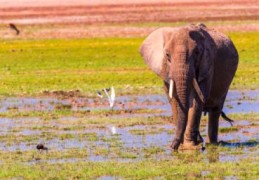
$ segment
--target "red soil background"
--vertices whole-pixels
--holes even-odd
[[[259,31],[259,1],[255,0],[208,0],[204,1],[200,0],[194,2],[189,0],[165,0],[159,1],[151,0],[120,0],[116,1],[108,0],[40,0],[16,0],[14,1],[0,0],[0,36],[6,38],[13,38],[15,34],[8,29],[8,23],[15,23],[21,30],[21,34],[18,38],[68,38],[91,37],[123,37],[144,36],[159,26],[158,23],[172,23],[176,22],[193,23],[210,21],[210,25],[217,21],[213,27],[223,31]],[[224,26],[220,25],[222,21],[230,21],[230,23],[224,23]]]

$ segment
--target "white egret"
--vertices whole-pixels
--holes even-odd
[[[110,88],[107,88],[103,89],[108,98],[110,106],[110,108],[113,108],[114,107],[115,99],[115,92],[114,87],[111,87],[111,92],[110,96],[108,92],[110,91]]]

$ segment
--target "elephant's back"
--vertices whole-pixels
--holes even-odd
[[[210,30],[208,30],[208,32],[212,38],[216,47],[217,51],[216,52],[216,59],[214,59],[221,62],[219,63],[224,63],[220,61],[224,61],[226,63],[229,61],[233,62],[232,63],[236,62],[237,65],[238,61],[238,53],[231,39],[226,35],[220,32],[216,31],[212,29]]]

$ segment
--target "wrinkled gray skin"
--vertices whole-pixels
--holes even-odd
[[[181,146],[183,149],[196,149],[198,145],[202,141],[199,135],[199,129],[201,114],[203,110],[209,113],[208,138],[209,143],[217,143],[219,118],[229,87],[234,76],[238,65],[238,54],[236,49],[232,42],[227,36],[212,29],[207,28],[203,23],[198,25],[190,25],[178,28],[172,28],[168,27],[160,28],[151,33],[144,41],[140,48],[140,53],[146,63],[157,75],[161,77],[164,82],[165,90],[172,108],[173,114],[173,119],[176,124],[176,133],[171,147],[176,150]],[[170,81],[173,86],[170,91]]]

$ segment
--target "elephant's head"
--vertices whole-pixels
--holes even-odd
[[[140,48],[140,52],[145,61],[152,70],[166,82],[164,83],[170,84],[169,89],[169,97],[175,99],[177,103],[177,115],[178,115],[176,123],[177,128],[176,132],[176,136],[172,146],[176,150],[182,141],[187,122],[190,98],[191,98],[190,93],[194,91],[196,95],[191,97],[197,99],[201,104],[205,103],[209,91],[210,85],[209,79],[211,78],[213,73],[212,68],[213,62],[211,56],[213,56],[213,52],[209,46],[213,46],[207,38],[205,27],[199,26],[191,25],[180,28],[161,28],[151,33],[145,40]]]

